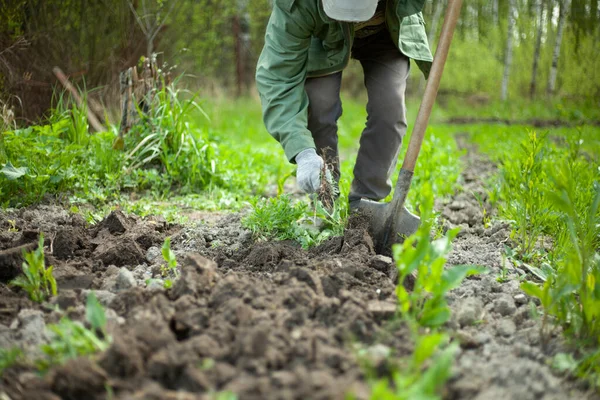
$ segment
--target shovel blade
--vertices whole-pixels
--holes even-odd
[[[412,213],[404,206],[400,207],[394,216],[394,206],[390,203],[381,203],[369,200],[361,199],[357,207],[357,211],[368,219],[369,223],[369,232],[374,242],[375,248],[379,254],[390,254],[392,245],[396,243],[402,243],[405,238],[415,233],[418,229],[420,225],[420,218]]]

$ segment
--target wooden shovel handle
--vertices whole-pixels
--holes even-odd
[[[462,4],[462,0],[449,0],[439,41],[432,66],[426,86],[424,95],[412,133],[407,152],[402,165],[402,169],[414,172],[415,165],[418,157],[433,106],[435,102],[445,64],[457,21],[459,17]]]

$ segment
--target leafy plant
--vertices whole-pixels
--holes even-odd
[[[10,348],[0,348],[0,378],[4,370],[9,367],[19,362],[24,356],[23,352],[20,348],[16,347]]]
[[[146,109],[138,108],[139,122],[134,125],[128,134],[126,140],[128,150],[126,160],[129,172],[144,167],[159,167],[165,171],[172,182],[198,189],[202,189],[214,183],[218,182],[219,178],[216,170],[217,164],[217,146],[190,125],[192,112],[196,111],[207,117],[203,110],[195,101],[195,96],[189,99],[181,100],[182,94],[176,87],[178,80],[168,85],[163,77],[160,87],[150,98],[144,99]]]
[[[529,131],[527,139],[521,143],[521,153],[516,157],[507,157],[503,166],[504,194],[506,213],[509,218],[514,221],[514,232],[520,246],[520,253],[526,256],[530,254],[547,224],[551,211],[550,205],[543,191],[544,183],[546,179],[546,165],[544,161],[548,152],[544,147],[546,135],[539,135],[534,131]]]
[[[54,365],[62,364],[68,360],[77,357],[90,355],[103,350],[107,349],[110,343],[110,339],[106,334],[106,318],[104,310],[93,293],[88,294],[86,305],[86,320],[90,325],[91,329],[86,328],[80,321],[73,321],[66,317],[63,317],[58,324],[48,325],[48,329],[51,331],[53,336],[50,342],[41,346],[41,350],[45,357],[36,360],[35,363],[40,371],[44,372]]]
[[[600,256],[597,251],[598,234],[600,233],[600,185],[596,184],[594,197],[587,211],[583,214],[577,213],[575,184],[569,168],[563,168],[555,178],[555,190],[547,195],[561,213],[566,229],[565,233],[569,239],[569,245],[561,249],[555,270],[551,270],[541,287],[532,282],[524,282],[520,287],[529,295],[539,299],[544,310],[542,334],[550,319],[562,326],[565,333],[580,343],[581,364],[577,369],[586,376],[593,372],[597,380],[600,375],[599,356],[593,349],[600,346]]]
[[[371,387],[370,400],[402,400],[425,399],[430,400],[441,399],[440,390],[451,376],[451,367],[458,349],[458,343],[449,344],[449,335],[438,333],[424,334],[417,338],[416,346],[411,357],[400,361],[400,366],[395,367],[391,375],[391,379],[385,378],[377,380]]]
[[[473,266],[456,266],[445,270],[446,257],[451,248],[451,244],[458,233],[458,229],[451,230],[444,236],[431,242],[430,235],[433,224],[433,195],[431,187],[426,184],[422,187],[421,225],[416,233],[407,238],[402,244],[398,244],[393,247],[393,254],[399,273],[399,282],[396,288],[396,293],[398,300],[398,311],[402,317],[423,327],[438,328],[450,319],[450,310],[445,298],[447,292],[459,286],[463,279],[468,276],[485,272],[484,268]],[[415,273],[416,277],[413,290],[409,293],[404,286],[406,279]]]
[[[166,266],[161,267],[163,276],[167,276],[171,272],[175,277],[179,277],[179,273],[177,269],[177,261],[174,253],[171,249],[170,244],[170,237],[166,237],[161,250],[163,258],[166,262]],[[164,285],[167,289],[172,286],[172,282],[169,278],[164,281]]]
[[[37,250],[30,252],[24,252],[23,256],[25,260],[22,265],[23,274],[11,281],[11,285],[19,287],[27,292],[31,300],[41,303],[49,297],[57,295],[57,288],[56,281],[52,274],[53,270],[52,266],[46,268],[43,248],[44,244],[44,239],[43,234],[40,234]]]
[[[251,204],[253,211],[242,220],[243,226],[251,230],[255,237],[261,239],[294,240],[298,242],[305,248],[317,245],[331,237],[343,234],[343,229],[347,218],[346,207],[341,206],[339,201],[335,202],[330,210],[326,209],[318,200],[313,199],[313,209],[303,202],[293,202],[290,196],[284,195],[273,198],[263,199],[254,199]]]

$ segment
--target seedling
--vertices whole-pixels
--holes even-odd
[[[25,260],[22,265],[23,274],[11,281],[11,285],[19,287],[27,292],[31,300],[40,303],[57,294],[57,286],[56,281],[52,274],[53,270],[52,266],[46,268],[45,263],[43,247],[44,243],[44,239],[43,234],[40,234],[37,250],[30,252],[24,252],[23,256]]]
[[[161,275],[164,277],[168,277],[170,274],[176,278],[179,276],[179,272],[177,268],[177,262],[176,257],[170,246],[170,237],[166,237],[161,250],[163,258],[167,264],[161,266]],[[170,279],[165,279],[164,284],[165,289],[171,288],[173,281]]]
[[[10,226],[9,227],[8,232],[18,232],[18,229],[16,227],[16,220],[7,220]]]
[[[12,348],[0,348],[0,377],[4,370],[9,367],[16,364],[23,359],[24,355],[22,350],[16,346]]]
[[[396,288],[399,307],[398,311],[403,318],[422,327],[435,328],[440,327],[450,319],[450,309],[445,299],[446,293],[455,288],[468,276],[487,272],[483,267],[464,265],[445,270],[446,256],[451,248],[451,244],[458,233],[458,229],[450,230],[444,237],[431,241],[429,236],[433,222],[433,195],[430,185],[424,184],[422,192],[421,219],[422,223],[418,231],[406,239],[403,244],[398,244],[393,247],[393,254],[399,273],[399,283]],[[412,292],[408,292],[402,283],[415,272],[417,276]]]
[[[81,322],[73,321],[66,317],[63,317],[58,324],[48,325],[48,329],[52,332],[53,336],[50,342],[41,346],[41,350],[45,357],[34,361],[40,371],[45,372],[53,365],[62,364],[68,360],[80,356],[90,355],[107,349],[111,340],[106,333],[106,318],[104,310],[92,292],[87,298],[86,309],[86,320],[90,325],[91,329],[86,328]]]
[[[411,356],[394,360],[388,357],[391,371],[383,377],[378,377],[375,369],[371,364],[366,351],[362,348],[357,355],[363,366],[371,388],[370,399],[377,400],[381,399],[400,400],[425,399],[440,399],[439,393],[451,375],[451,367],[458,349],[458,343],[449,344],[450,338],[446,333],[420,333],[412,336],[415,342],[415,348]],[[355,400],[354,394],[348,394],[347,400]]]
[[[484,226],[485,229],[488,229],[491,225],[491,219],[489,215],[487,214],[487,210],[481,194],[475,192],[471,192],[477,201],[479,206],[482,213],[482,222]]]

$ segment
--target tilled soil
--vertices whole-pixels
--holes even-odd
[[[83,321],[86,294],[92,289],[106,307],[112,344],[108,350],[90,359],[78,358],[54,369],[39,378],[30,367],[19,365],[4,371],[0,393],[12,399],[105,399],[110,391],[113,399],[209,399],[212,393],[225,390],[237,393],[240,399],[342,399],[349,391],[367,399],[368,389],[358,358],[359,349],[382,374],[390,367],[384,354],[391,353],[391,359],[411,354],[412,345],[408,332],[394,321],[396,270],[390,258],[375,254],[371,239],[360,223],[352,223],[342,238],[335,238],[308,252],[288,242],[257,242],[241,227],[239,214],[231,214],[209,222],[200,221],[183,227],[170,225],[160,218],[142,219],[125,216],[117,210],[96,226],[88,226],[82,218],[53,206],[0,213],[0,341],[2,349],[17,345],[32,350],[49,339],[46,324],[58,321],[62,314]],[[508,225],[497,221],[484,228],[482,212],[473,192],[486,196],[481,183],[495,167],[471,151],[460,183],[464,189],[451,200],[437,203],[445,229],[460,225],[463,229],[448,259],[449,265],[475,264],[487,266],[491,273],[469,279],[448,296],[454,316],[447,328],[461,345],[452,377],[443,396],[448,399],[543,399],[598,398],[582,383],[554,374],[548,365],[552,356],[565,348],[559,336],[541,339],[538,322],[531,318],[530,300],[520,291],[516,268],[503,258],[503,245],[510,245]],[[6,283],[19,273],[21,248],[34,249],[39,231],[46,235],[47,263],[53,265],[60,290],[51,307],[35,305]],[[172,236],[172,245],[181,266],[181,276],[168,291],[162,286],[160,246],[166,236]],[[503,270],[508,274],[502,284],[497,279]]]

